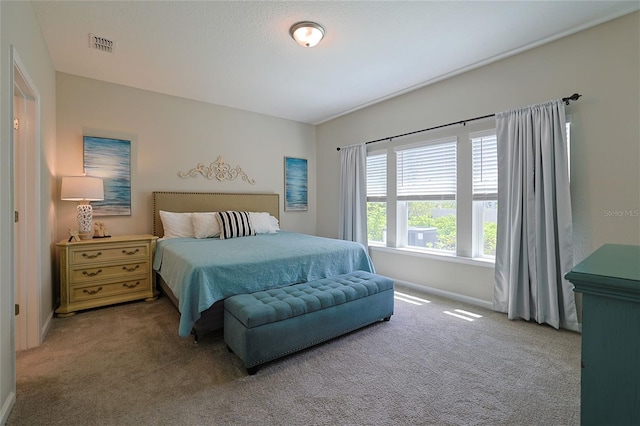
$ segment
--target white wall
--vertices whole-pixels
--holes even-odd
[[[337,236],[338,222],[339,154],[337,147],[399,134],[568,96],[577,91],[582,97],[566,109],[573,122],[571,137],[571,183],[574,231],[574,262],[578,262],[605,243],[640,244],[640,218],[633,215],[616,216],[610,212],[638,211],[640,207],[640,134],[638,124],[640,113],[639,55],[640,13],[637,12],[486,66],[465,73],[317,126],[318,199],[323,199],[323,212],[318,217],[318,234],[333,237]],[[454,264],[417,257],[403,257],[383,251],[373,251],[373,257],[377,272],[399,279],[488,301],[492,299],[493,277],[485,268]]]
[[[216,105],[145,91],[62,73],[57,73],[57,126],[58,148],[57,166],[58,176],[77,175],[83,173],[83,135],[105,136],[132,140],[132,215],[100,217],[112,235],[152,232],[152,191],[163,190],[190,191],[279,193],[281,206],[281,229],[314,234],[316,230],[316,195],[315,128],[310,125]],[[284,212],[284,156],[308,159],[309,191],[309,210],[305,212]],[[221,155],[229,165],[241,167],[256,183],[252,185],[240,179],[229,181],[208,180],[201,176],[185,179],[178,176],[178,171],[187,171],[201,162],[207,165],[216,160]],[[68,235],[68,228],[77,228],[75,216],[75,202],[58,201],[57,238],[61,239]]]
[[[53,301],[52,290],[52,246],[55,215],[54,205],[52,201],[52,177],[55,173],[55,74],[47,48],[31,6],[29,2],[4,2],[0,3],[0,65],[0,165],[0,421],[5,420],[15,389],[15,381],[13,333],[13,271],[12,248],[13,207],[11,169],[12,161],[10,144],[12,128],[12,120],[10,106],[13,90],[10,79],[10,46],[14,46],[41,96],[40,112],[41,122],[40,144],[41,154],[37,161],[40,167],[40,193],[41,215],[42,243],[40,249],[41,264],[33,266],[40,269],[41,281],[39,290],[41,311],[39,317],[41,321],[40,327],[44,329],[46,320],[51,318]]]

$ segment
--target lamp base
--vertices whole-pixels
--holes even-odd
[[[93,238],[92,207],[89,203],[85,204],[78,204],[77,209],[77,220],[78,226],[79,236],[81,240],[88,240]]]
[[[93,233],[87,232],[79,232],[78,237],[79,235],[80,240],[89,240],[93,239]]]

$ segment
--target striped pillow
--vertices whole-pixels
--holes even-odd
[[[227,239],[231,238],[256,235],[254,230],[251,226],[248,212],[242,211],[227,211],[223,212],[216,212],[216,218],[220,227],[220,239]]]

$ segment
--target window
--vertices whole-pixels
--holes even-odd
[[[495,131],[480,132],[469,135],[472,146],[472,185],[473,207],[473,257],[495,257],[496,247],[497,217],[498,176],[497,155],[497,142]]]
[[[398,240],[400,246],[409,246],[449,252],[456,252],[456,191],[457,187],[456,162],[456,152],[457,138],[449,138],[424,145],[398,148],[396,153],[397,159]]]
[[[386,200],[387,190],[387,158],[386,151],[382,153],[373,153],[368,155],[366,168],[367,178],[367,230],[369,243],[375,243],[386,244],[387,210],[387,204]]]
[[[453,129],[439,135],[437,140],[426,140],[416,143],[417,137],[410,142],[389,141],[385,147],[367,154],[367,198],[369,243],[395,248],[427,251],[431,254],[454,255],[459,257],[486,260],[495,260],[497,235],[498,194],[497,139],[493,121]],[[570,122],[566,122],[567,150],[571,141]]]

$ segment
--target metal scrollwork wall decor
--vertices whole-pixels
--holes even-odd
[[[208,179],[216,179],[219,181],[230,180],[234,180],[239,177],[250,184],[255,184],[255,180],[250,178],[240,166],[232,167],[223,160],[222,156],[218,156],[217,160],[206,167],[203,163],[198,163],[196,167],[186,172],[178,172],[178,175],[183,178],[192,177],[196,177],[198,173]]]

